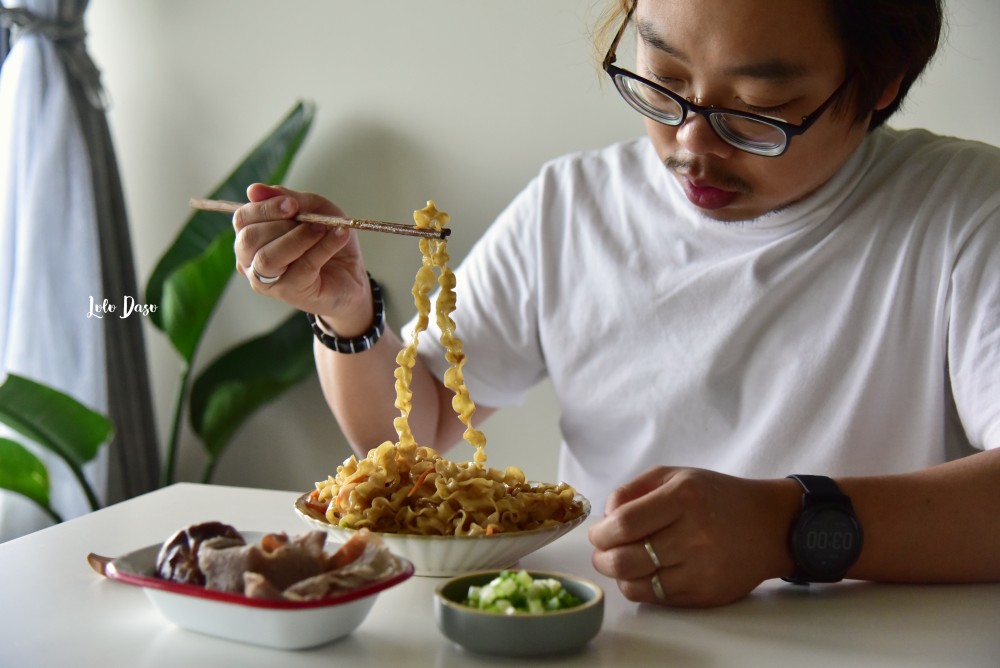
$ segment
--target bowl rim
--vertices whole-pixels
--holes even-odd
[[[467,540],[510,540],[520,537],[556,532],[568,531],[582,524],[590,515],[592,508],[590,501],[577,491],[573,499],[581,502],[583,509],[580,515],[570,520],[551,525],[525,530],[476,535],[432,535],[408,533],[368,531],[373,535],[390,540],[400,540],[404,539],[440,541]],[[303,520],[315,526],[344,535],[352,535],[360,530],[333,524],[313,510],[305,501],[312,491],[297,496],[293,507]]]
[[[440,603],[463,613],[483,615],[494,618],[515,619],[550,618],[581,613],[586,610],[602,605],[604,600],[604,592],[602,587],[588,578],[571,573],[530,569],[504,568],[506,569],[487,569],[469,572],[449,578],[435,588],[434,597]],[[453,583],[463,580],[491,576],[497,576],[504,571],[519,571],[524,570],[534,579],[539,577],[573,581],[584,585],[596,592],[595,596],[579,605],[559,610],[536,612],[521,612],[510,614],[484,610],[467,606],[444,595],[444,589]]]
[[[158,590],[189,597],[254,608],[262,608],[276,610],[300,610],[331,607],[350,603],[371,596],[402,582],[414,575],[415,567],[411,561],[393,553],[393,557],[401,564],[402,570],[389,577],[331,596],[315,600],[297,601],[282,599],[265,599],[251,598],[243,595],[207,589],[203,586],[172,581],[150,575],[155,569],[155,560],[162,543],[158,543],[134,550],[112,560],[107,566],[105,574],[111,580],[148,589]],[[268,532],[241,531],[244,537],[262,535]]]

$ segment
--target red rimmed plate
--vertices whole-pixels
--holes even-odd
[[[380,592],[401,583],[414,574],[413,563],[396,556],[400,567],[387,577],[340,594],[314,601],[297,601],[256,599],[162,579],[155,576],[156,559],[162,544],[148,546],[110,560],[92,555],[88,558],[93,566],[112,580],[143,588],[147,596],[164,617],[178,626],[192,631],[248,643],[284,649],[301,649],[326,643],[351,633],[366,617]],[[248,544],[258,543],[264,532],[240,531]],[[330,544],[333,550],[340,545]]]

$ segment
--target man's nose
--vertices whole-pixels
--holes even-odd
[[[682,147],[692,154],[697,155],[715,155],[725,158],[731,156],[736,149],[725,141],[718,135],[707,117],[699,114],[689,113],[682,124],[676,129],[676,140]]]

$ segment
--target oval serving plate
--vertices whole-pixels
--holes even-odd
[[[154,544],[112,559],[104,565],[104,574],[111,580],[141,587],[150,600],[165,618],[182,628],[232,640],[282,649],[300,649],[327,643],[350,633],[364,620],[380,592],[404,581],[414,574],[413,564],[395,554],[400,563],[400,570],[393,575],[337,595],[314,601],[298,601],[257,599],[163,579],[155,575],[156,559],[162,544]],[[265,532],[240,531],[248,544],[258,543]]]
[[[455,536],[400,534],[372,532],[384,541],[391,552],[413,562],[416,576],[448,577],[472,571],[507,568],[516,564],[518,560],[554,541],[581,524],[591,513],[591,503],[578,493],[575,498],[583,504],[583,512],[577,518],[557,525],[523,531],[499,533],[487,536]],[[294,506],[296,513],[309,525],[329,532],[334,540],[344,543],[355,533],[354,529],[343,528],[332,524],[321,514],[310,507],[307,502],[310,492],[297,497]]]

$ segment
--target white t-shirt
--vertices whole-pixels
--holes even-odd
[[[873,131],[835,178],[802,202],[748,223],[720,223],[703,216],[690,204],[646,138],[550,162],[499,217],[458,269],[456,325],[469,359],[464,371],[474,401],[493,408],[520,403],[529,388],[549,376],[561,407],[560,478],[574,485],[600,509],[611,490],[654,465],[694,466],[747,477],[779,477],[796,472],[842,476],[910,471],[952,459],[964,447],[1000,447],[1000,149],[917,131]],[[446,366],[434,326],[421,340],[421,353],[439,376]]]

